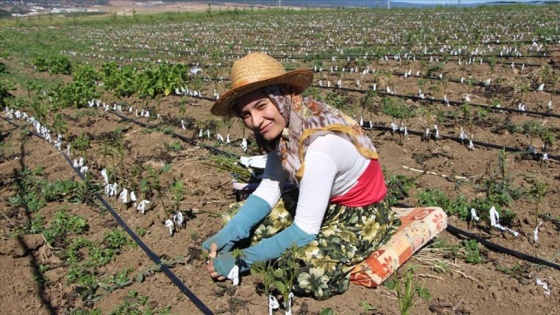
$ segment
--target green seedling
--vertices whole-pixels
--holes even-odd
[[[271,268],[271,262],[259,262],[254,263],[251,267],[250,272],[253,276],[257,278],[257,293],[266,295],[270,294],[274,279],[269,271]]]
[[[80,133],[73,141],[71,146],[80,153],[81,156],[85,158],[86,157],[86,153],[89,148],[91,144],[89,137],[86,132],[80,132]]]
[[[359,303],[359,305],[362,309],[363,311],[359,314],[363,314],[363,315],[367,314],[371,314],[377,310],[377,307],[372,305],[369,302],[363,301]]]
[[[173,197],[172,211],[175,212],[175,211],[179,211],[181,200],[183,199],[184,193],[184,186],[183,181],[179,179],[174,182],[174,183],[170,185],[169,189]]]
[[[398,279],[393,279],[385,282],[386,287],[391,290],[395,290],[399,303],[399,307],[401,315],[406,315],[411,314],[412,310],[416,306],[418,297],[426,301],[430,301],[431,296],[428,290],[422,285],[416,284],[414,277],[414,268],[412,267],[403,272]]]
[[[178,151],[182,150],[182,143],[178,141],[174,141],[174,142],[164,144],[167,149],[171,151]]]
[[[484,260],[481,256],[481,255],[477,240],[465,240],[463,241],[464,251],[464,257],[467,262],[471,263],[476,264],[484,262]]]
[[[497,170],[493,169],[489,179],[485,181],[487,199],[494,205],[507,206],[513,201],[521,197],[522,191],[518,188],[513,187],[513,179],[510,175],[509,169],[507,163],[508,156],[506,150],[500,150],[498,154]]]
[[[53,121],[52,126],[54,132],[61,135],[67,131],[68,129],[68,124],[63,117],[61,113],[55,113],[53,117]]]
[[[126,233],[119,229],[115,229],[110,232],[106,232],[104,235],[103,243],[105,244],[107,248],[118,249],[127,245],[132,245],[134,242],[130,239],[129,238]]]
[[[123,298],[124,303],[118,306],[108,314],[111,315],[117,315],[140,314],[148,314],[171,315],[171,307],[167,305],[160,309],[152,305],[157,305],[157,303],[152,303],[147,296],[140,295],[137,291],[131,290],[127,296]]]
[[[126,268],[114,275],[106,276],[101,277],[99,284],[100,287],[109,293],[118,289],[126,287],[132,284],[133,280],[128,277],[133,270],[133,268]]]
[[[336,313],[332,308],[328,307],[324,309],[322,309],[319,313],[319,315],[336,315]]]
[[[535,215],[535,225],[539,224],[538,223],[540,212],[540,207],[543,200],[546,195],[547,195],[548,191],[548,184],[544,182],[540,182],[538,181],[533,184],[533,185],[529,192],[531,196],[535,201],[536,202]]]
[[[44,230],[42,232],[45,237],[47,241],[51,246],[60,245],[68,240],[67,236],[72,235],[81,234],[85,232],[89,227],[87,220],[80,216],[66,213],[68,212],[64,208],[56,212],[48,227]]]
[[[171,169],[171,165],[166,164],[158,170],[152,167],[153,166],[148,166],[148,175],[141,180],[139,184],[140,191],[146,195],[146,199],[151,199],[157,194],[157,196],[160,200],[162,204],[164,212],[164,217],[168,217],[171,213],[168,213],[162,193],[164,188],[161,185],[159,177],[164,173]]]
[[[415,188],[415,179],[407,176],[393,174],[384,170],[385,178],[387,189],[387,194],[385,198],[388,202],[388,203],[393,205],[398,203],[399,201],[401,202],[410,195],[410,191]]]

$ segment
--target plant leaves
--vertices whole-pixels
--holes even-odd
[[[326,308],[322,310],[321,310],[319,314],[322,315],[334,315],[335,313],[333,309],[329,307],[327,308]]]
[[[166,164],[160,169],[159,174],[162,174],[170,170],[171,168],[171,164]]]
[[[423,287],[416,287],[415,290],[419,297],[420,297],[427,302],[429,302],[431,299],[431,295],[428,289],[427,289]]]
[[[143,283],[145,278],[144,279],[144,275],[143,273],[139,273],[136,277],[136,281],[140,283]]]
[[[396,287],[396,280],[394,279],[389,280],[385,281],[384,285],[390,290],[394,290]]]
[[[283,282],[279,281],[275,281],[275,287],[281,292],[285,292],[286,288],[285,284]]]

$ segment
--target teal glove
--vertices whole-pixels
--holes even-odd
[[[248,237],[252,228],[261,221],[270,213],[271,209],[270,205],[266,201],[259,197],[252,195],[250,195],[245,203],[238,212],[219,232],[202,243],[202,248],[209,251],[211,243],[216,243],[219,252],[226,252],[230,251],[236,242]]]
[[[299,247],[306,245],[315,239],[316,235],[307,233],[299,228],[296,224],[291,224],[289,227],[277,234],[267,239],[263,239],[257,244],[244,250],[243,251],[242,259],[246,264],[240,266],[240,273],[249,270],[252,264],[257,261],[267,261],[275,259],[281,256],[287,249],[291,248],[294,244]],[[214,260],[214,270],[220,275],[227,276],[231,270],[235,265],[235,259],[232,252],[228,252],[218,256]]]

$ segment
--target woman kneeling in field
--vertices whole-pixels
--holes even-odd
[[[291,259],[299,263],[301,267],[296,276],[295,291],[308,293],[317,299],[326,299],[347,290],[350,280],[350,271],[381,245],[386,243],[400,225],[400,220],[385,201],[386,187],[376,151],[372,143],[355,121],[338,110],[324,103],[305,97],[301,93],[312,83],[313,75],[309,70],[286,71],[280,62],[265,54],[252,53],[234,63],[231,71],[232,89],[226,93],[212,106],[211,113],[220,116],[238,116],[253,131],[259,148],[268,154],[263,178],[258,187],[244,203],[238,203],[229,210],[234,214],[220,231],[203,243],[203,248],[210,251],[210,260],[207,267],[212,278],[223,280],[236,265],[232,250],[239,241],[250,239],[252,245],[242,250],[240,272],[246,271],[254,262],[274,260],[282,256],[295,245],[300,249],[291,253]],[[286,182],[292,182],[294,189],[283,189]]]

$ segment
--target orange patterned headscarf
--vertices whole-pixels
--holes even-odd
[[[313,140],[318,136],[329,133],[333,133],[350,141],[365,158],[377,160],[378,156],[373,144],[356,121],[337,109],[326,104],[307,97],[303,98],[301,94],[293,94],[288,86],[273,85],[261,88],[278,109],[287,123],[281,135],[276,140],[266,141],[260,136],[255,134],[259,148],[266,153],[276,151],[282,159],[282,167],[288,174],[288,179],[295,183],[299,183],[304,171],[304,157],[307,149]]]

